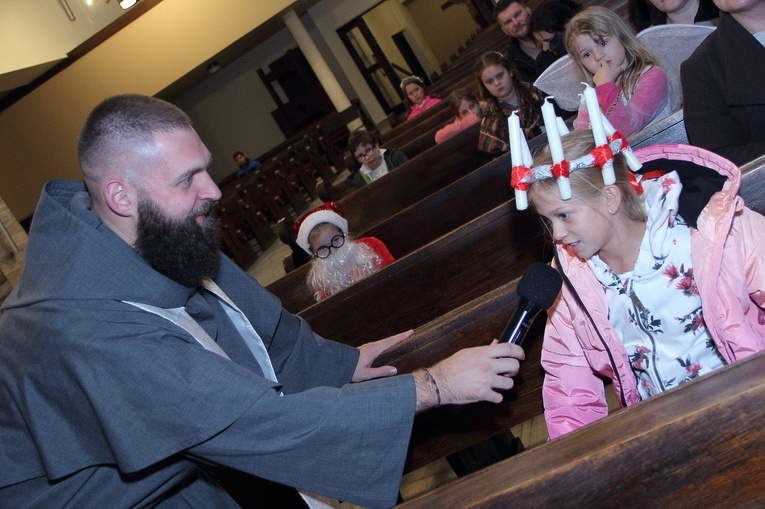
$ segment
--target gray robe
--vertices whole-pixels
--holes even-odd
[[[267,479],[366,506],[385,507],[395,503],[414,413],[416,395],[411,375],[349,385],[358,357],[358,350],[318,337],[303,320],[282,310],[279,301],[223,256],[217,283],[248,317],[268,348],[280,386],[268,380],[216,299],[205,291],[183,287],[154,271],[133,249],[102,224],[89,207],[90,201],[82,182],[55,181],[47,183],[33,220],[24,272],[19,285],[5,303],[0,325],[0,423],[3,435],[0,446],[0,506],[77,507],[237,507],[227,493],[200,473],[199,463],[215,462]],[[184,307],[228,355],[231,361],[202,348],[190,335],[170,322],[121,301],[134,301],[167,308]]]

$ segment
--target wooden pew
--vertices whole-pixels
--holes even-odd
[[[508,178],[510,161],[508,154],[488,163],[441,189],[362,232],[357,232],[356,237],[374,236],[384,241],[392,255],[398,259],[433,241],[510,199],[512,195],[509,188]],[[282,300],[282,305],[290,311],[296,313],[314,304],[314,300],[306,286],[305,282],[310,266],[301,266],[268,286],[269,290]],[[444,210],[450,210],[450,214],[444,214]],[[406,232],[417,232],[416,236]]]
[[[448,105],[442,101],[442,102],[435,105],[429,108],[412,119],[404,121],[391,129],[391,130],[381,135],[381,146],[385,147],[390,145],[392,148],[391,140],[395,140],[401,136],[403,136],[412,129],[417,129],[419,125],[425,122],[430,121],[431,117],[445,114],[444,112],[449,110]]]
[[[363,340],[378,337],[385,337],[400,331],[420,326],[518,277],[530,263],[544,260],[544,233],[540,222],[528,212],[518,212],[512,203],[508,202],[403,258],[343,291],[300,312],[318,334],[356,346]]]
[[[685,131],[683,110],[681,109],[658,121],[635,134],[629,139],[630,145],[634,148],[658,143],[669,144],[675,143],[680,144],[688,144],[687,136]]]
[[[555,507],[763,507],[765,503],[762,475],[765,470],[765,389],[765,354],[761,353],[659,395],[632,407],[621,410],[594,424],[440,487],[429,493],[397,506],[403,509],[446,507],[496,508]]]
[[[394,148],[403,151],[403,146],[424,132],[428,131],[438,126],[441,126],[453,119],[452,113],[447,101],[444,101],[432,107],[413,119],[408,121],[414,123],[412,125],[402,124],[402,128],[406,127],[406,129],[401,129],[396,136],[384,136],[384,141],[380,144],[385,148]],[[408,157],[412,158],[417,155],[405,152]],[[426,116],[419,122],[417,122],[420,116]],[[435,108],[438,108],[431,114],[427,114]]]
[[[489,156],[475,149],[478,129],[476,125],[442,144],[427,151],[419,157],[406,163],[382,179],[359,189],[338,202],[340,213],[348,219],[350,232],[357,237],[365,236],[370,228],[394,216],[399,212],[454,182],[489,160]],[[268,290],[281,299],[284,307],[292,312],[297,312],[314,303],[313,299],[305,285],[308,267],[300,267],[267,286]],[[394,245],[403,236],[397,235],[382,239],[392,244],[388,247],[397,258],[409,252]],[[448,156],[450,148],[457,152]],[[419,235],[412,238],[425,238]]]
[[[475,125],[443,143],[432,148],[415,158],[402,165],[382,179],[359,189],[338,202],[339,211],[349,220],[350,231],[362,231],[438,190],[491,160],[491,156],[476,149],[479,127]]]

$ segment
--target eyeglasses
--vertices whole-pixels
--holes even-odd
[[[358,161],[362,162],[366,159],[369,158],[375,149],[374,147],[369,146],[369,147],[364,150],[364,151],[360,153],[355,155]]]
[[[331,253],[332,248],[337,249],[343,246],[345,241],[345,237],[343,234],[339,234],[332,237],[331,241],[329,246],[320,246],[316,251],[315,256],[320,259],[324,259],[328,257]]]

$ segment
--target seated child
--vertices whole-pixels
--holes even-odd
[[[365,237],[354,241],[348,233],[347,220],[340,216],[335,202],[328,202],[308,212],[294,224],[294,228],[297,244],[313,257],[307,282],[316,301],[320,301],[350,286],[356,282],[393,263],[394,259],[383,242],[373,237]]]
[[[541,361],[546,373],[543,389],[545,416],[550,437],[555,438],[608,415],[603,379],[611,379],[621,406],[628,406],[765,349],[765,243],[761,234],[765,227],[765,218],[745,207],[738,193],[741,173],[735,164],[701,148],[682,145],[659,145],[638,149],[634,154],[644,165],[635,175],[627,167],[617,141],[611,143],[614,156],[615,184],[605,185],[602,170],[594,165],[595,148],[590,131],[575,131],[563,137],[563,153],[570,166],[571,199],[563,200],[551,174],[549,146],[534,158],[535,168],[525,177],[514,174],[516,190],[528,185],[528,201],[546,223],[557,246],[553,263],[563,276],[564,286],[558,300],[549,308]]]
[[[361,166],[352,172],[348,179],[353,181],[359,186],[363,186],[377,180],[407,161],[408,157],[402,151],[385,149],[380,147],[379,141],[375,135],[363,129],[353,131],[349,136],[348,143],[348,149]]]
[[[405,96],[404,102],[408,110],[407,121],[418,115],[427,109],[441,102],[440,98],[433,96],[427,94],[423,80],[416,76],[411,76],[401,80],[400,87]]]
[[[499,52],[493,51],[482,54],[476,63],[475,70],[479,97],[486,105],[483,110],[478,145],[478,149],[491,154],[500,154],[509,150],[508,117],[517,109],[521,125],[527,138],[541,134],[540,124],[542,119],[540,108],[544,100],[544,95],[537,89],[522,80],[514,64]]]
[[[670,90],[665,72],[659,66],[658,59],[636,36],[626,23],[611,10],[601,7],[589,7],[572,18],[567,25],[565,42],[568,53],[575,64],[581,79],[595,88],[601,109],[614,127],[625,137],[629,137],[653,122],[672,113]],[[589,117],[583,104],[574,125],[575,129],[589,129]]]
[[[483,112],[483,108],[473,93],[463,89],[459,89],[452,92],[449,99],[450,107],[451,111],[455,117],[454,121],[436,132],[435,136],[435,140],[437,144],[441,143],[474,124],[479,122]]]

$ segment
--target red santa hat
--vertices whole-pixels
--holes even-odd
[[[339,215],[337,206],[335,202],[328,202],[309,211],[300,218],[293,226],[297,244],[309,254],[314,255],[309,245],[308,238],[312,230],[318,225],[322,223],[329,223],[339,228],[345,236],[348,232],[348,227],[347,220]]]

